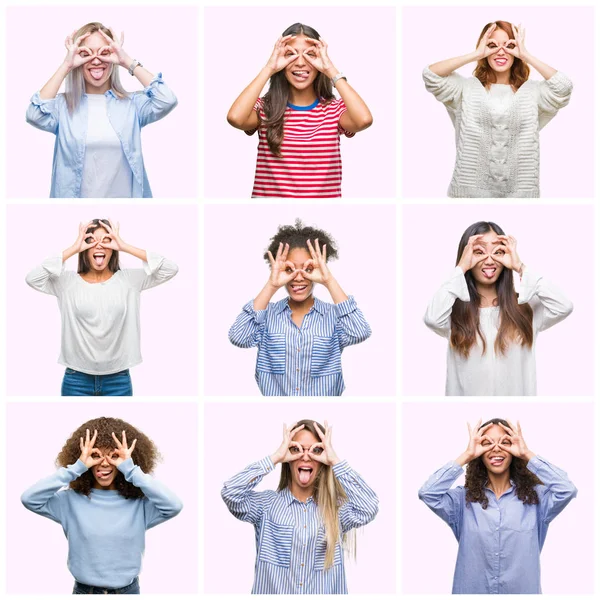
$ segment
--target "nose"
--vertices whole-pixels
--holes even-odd
[[[487,256],[484,261],[484,264],[488,265],[492,265],[495,264],[495,263],[491,255],[487,255]]]
[[[90,63],[91,64],[97,66],[101,65],[102,63],[98,56],[95,56]]]
[[[101,463],[100,463],[102,467],[108,467],[109,465],[108,461],[106,456],[103,456],[103,459]]]
[[[303,281],[304,278],[302,273],[300,272],[294,277],[294,281],[300,282]]]

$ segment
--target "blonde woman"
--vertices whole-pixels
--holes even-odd
[[[222,490],[222,497],[231,513],[238,519],[252,523],[256,532],[257,556],[252,594],[347,594],[347,589],[342,547],[348,545],[347,532],[371,522],[378,512],[378,500],[376,494],[346,462],[340,460],[333,449],[331,441],[332,431],[325,421],[325,426],[309,420],[302,420],[291,427],[283,426],[283,441],[275,453],[249,466],[243,471],[226,482]],[[276,491],[255,492],[255,488],[266,474],[274,470],[278,463],[282,464],[280,480]]]
[[[153,197],[144,166],[141,145],[141,128],[166,116],[177,105],[177,99],[163,81],[161,73],[155,76],[127,54],[123,48],[124,34],[118,39],[114,32],[100,23],[88,23],[65,39],[67,53],[65,59],[54,75],[31,99],[26,116],[29,124],[56,135],[50,197],[81,197],[110,198]],[[144,91],[128,94],[120,83],[119,67],[124,68],[144,86]],[[66,93],[57,93],[66,79]]]

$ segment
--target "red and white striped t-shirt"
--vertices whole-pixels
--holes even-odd
[[[340,133],[352,138],[354,133],[345,131],[339,124],[340,117],[347,109],[342,99],[335,99],[326,103],[318,100],[311,106],[301,108],[288,105],[284,119],[284,135],[280,150],[281,156],[277,157],[270,150],[267,142],[266,129],[262,124],[258,130],[259,140],[255,178],[252,197],[330,198],[341,197],[341,185],[342,169],[340,149]],[[254,105],[262,123],[266,120],[262,99],[260,97]],[[249,136],[255,132],[248,131]]]

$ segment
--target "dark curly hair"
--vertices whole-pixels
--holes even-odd
[[[58,455],[55,462],[58,467],[64,467],[76,463],[81,454],[80,445],[80,437],[85,440],[87,428],[90,432],[90,437],[97,430],[96,449],[117,448],[112,436],[113,431],[120,439],[121,432],[124,431],[129,445],[137,438],[136,445],[132,455],[133,462],[141,468],[144,473],[151,474],[161,457],[153,441],[142,432],[123,420],[109,417],[100,417],[86,422],[73,432]],[[114,481],[117,491],[126,498],[144,498],[143,491],[127,481],[119,470]],[[76,492],[88,496],[95,481],[91,469],[89,469],[68,486]]]
[[[301,248],[308,251],[307,240],[313,241],[318,238],[321,248],[324,243],[327,247],[327,261],[338,259],[338,252],[336,243],[330,234],[323,230],[303,225],[302,219],[297,218],[294,225],[283,225],[279,226],[277,233],[271,238],[271,242],[263,256],[268,265],[270,263],[268,253],[269,250],[275,258],[280,243],[289,244],[289,249]]]
[[[509,467],[510,478],[515,485],[517,497],[525,504],[539,504],[539,499],[534,486],[543,484],[541,480],[526,468],[528,463],[514,456]],[[467,503],[480,503],[483,509],[487,509],[488,499],[485,493],[485,488],[488,481],[488,473],[481,456],[467,464],[465,486]],[[505,419],[495,418],[482,424],[480,429],[491,423],[511,427]]]

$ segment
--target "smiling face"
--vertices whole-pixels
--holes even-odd
[[[117,468],[113,465],[109,463],[106,457],[109,456],[116,458],[116,450],[113,448],[101,448],[103,449],[98,449],[103,457],[102,462],[92,468],[92,474],[94,478],[93,489],[116,489],[114,482],[118,472]],[[98,456],[96,452],[91,456],[96,459]]]
[[[476,243],[474,250],[474,255],[477,256],[487,255],[487,257],[473,268],[471,272],[476,282],[483,285],[491,285],[496,283],[505,266],[493,259],[504,255],[505,251],[496,233],[491,229]]]
[[[110,53],[107,48],[101,53],[101,49],[107,46],[107,41],[97,30],[82,42],[81,48],[86,48],[95,57],[81,67],[86,86],[86,93],[103,93],[110,88],[110,77],[112,73],[113,66],[111,63],[103,62],[99,57],[100,53],[104,56],[108,56]],[[82,57],[89,56],[85,50],[81,50]]]
[[[514,62],[514,57],[505,50],[506,44],[510,38],[508,34],[503,30],[497,27],[492,34],[488,42],[488,48],[497,49],[495,53],[487,57],[487,61],[492,70],[499,74],[510,70]],[[506,47],[511,49],[515,47],[514,41]]]
[[[482,456],[483,463],[488,472],[499,475],[507,471],[512,461],[512,456],[508,449],[511,445],[510,439],[501,440],[506,435],[506,431],[499,425],[495,424],[487,430],[486,435],[496,444],[493,444],[486,440],[483,441],[482,446],[489,449]]]
[[[295,38],[291,38],[287,44],[296,51],[298,58],[286,67],[284,71],[287,80],[296,90],[304,90],[311,87],[319,72],[306,59],[303,53],[307,50],[310,58],[318,58],[313,44],[308,41],[306,36],[298,34]],[[294,53],[290,49],[286,49],[284,56],[288,57]]]
[[[112,249],[107,247],[111,240],[106,230],[102,228],[100,228],[91,233],[86,235],[86,241],[93,237],[99,244],[86,250],[87,257],[91,270],[102,272],[107,268],[113,253]]]
[[[321,467],[321,463],[312,459],[308,452],[312,445],[320,441],[309,430],[302,430],[294,436],[293,441],[298,442],[302,447],[304,452],[301,458],[289,463],[291,471],[292,485],[305,490],[313,487]],[[315,453],[321,452],[321,448],[317,448]],[[292,454],[296,453],[291,447],[290,451]]]
[[[296,302],[302,302],[308,299],[312,295],[314,283],[308,280],[300,271],[293,280],[286,285],[286,289],[291,299]],[[295,265],[295,269],[303,269],[305,264],[311,257],[307,249],[299,248],[294,248],[289,251],[287,260]],[[291,274],[292,270],[290,266],[286,271]],[[312,267],[309,266],[306,270],[311,273]]]

